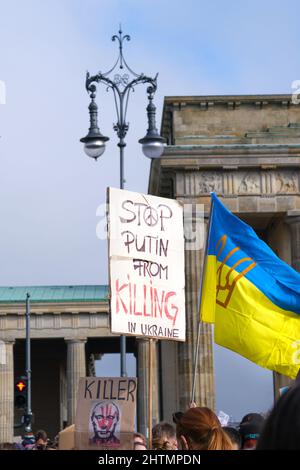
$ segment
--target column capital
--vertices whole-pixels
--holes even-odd
[[[0,336],[0,343],[10,344],[14,345],[15,343],[15,338],[13,337],[7,337],[1,338]]]
[[[157,338],[145,337],[138,337],[137,335],[136,340],[138,343],[142,343],[149,344],[149,340],[152,339],[153,343],[155,343],[159,340]]]
[[[86,343],[87,341],[87,337],[77,337],[79,338],[73,337],[65,337],[64,339],[66,343]]]
[[[289,212],[288,210],[285,218],[285,222],[288,224],[300,223],[300,210],[290,210]]]

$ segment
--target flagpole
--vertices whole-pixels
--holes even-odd
[[[193,381],[192,388],[191,403],[194,403],[195,399],[196,379],[196,373],[198,362],[200,342],[201,324],[200,316],[202,297],[203,282],[205,271],[208,246],[208,242],[210,235],[211,227],[211,223],[213,208],[213,203],[212,192],[211,194],[211,203],[209,217],[207,234],[205,244],[204,257],[203,262],[203,266],[201,278],[200,293],[198,301],[198,313],[199,317],[198,324],[197,340],[196,345],[194,359],[194,364]]]

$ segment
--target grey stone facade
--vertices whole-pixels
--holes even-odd
[[[165,97],[162,124],[162,134],[167,138],[168,144],[161,159],[152,163],[149,184],[149,193],[156,195],[178,199],[183,203],[204,204],[206,216],[209,211],[211,190],[218,195],[227,208],[250,224],[270,245],[278,255],[299,271],[300,236],[299,213],[300,205],[300,106],[292,104],[291,95],[259,95],[255,96],[227,96]],[[183,344],[163,345],[162,348],[174,363],[174,374],[169,373],[165,385],[174,388],[172,405],[168,402],[168,409],[187,406],[191,395],[194,354],[198,321],[199,300],[198,295],[201,276],[203,253],[199,250],[194,252],[186,251],[186,296],[187,342]],[[201,324],[200,356],[197,370],[196,403],[213,407],[215,398],[212,335],[209,325]],[[275,374],[275,391],[287,380]],[[162,357],[162,366],[169,360]],[[165,418],[170,418],[169,410]]]

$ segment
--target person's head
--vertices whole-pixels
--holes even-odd
[[[239,427],[239,431],[241,435],[242,439],[242,449],[247,450],[253,450],[257,447],[257,442],[264,424],[264,420],[263,416],[257,413],[250,413],[245,415],[242,420]]]
[[[173,425],[166,422],[161,422],[154,426],[152,430],[152,448],[159,450],[175,450],[178,448],[177,444],[176,431]]]
[[[48,437],[46,432],[43,430],[38,430],[35,435],[35,439],[36,445],[47,445],[47,441]]]
[[[119,419],[119,410],[116,404],[112,402],[100,402],[95,405],[92,411],[91,415],[91,419],[95,437],[99,439],[103,439],[105,440],[109,439],[114,435],[116,427],[118,423]]]
[[[265,450],[300,450],[300,386],[298,383],[297,385],[290,387],[286,393],[280,397],[266,421],[265,425],[258,442],[257,449]]]
[[[233,446],[230,439],[223,430],[219,421],[215,413],[208,408],[204,407],[195,407],[187,410],[178,420],[176,426],[176,430],[178,442],[184,450],[232,450]]]
[[[146,439],[144,435],[140,433],[134,433],[133,440],[133,444],[134,450],[147,450],[147,446]]]
[[[240,450],[242,445],[242,439],[240,434],[238,430],[232,427],[226,426],[222,428],[223,429],[230,439],[233,445],[233,450]]]

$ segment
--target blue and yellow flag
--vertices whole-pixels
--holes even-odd
[[[200,316],[203,321],[214,323],[215,342],[238,353],[257,364],[295,379],[300,367],[300,274],[278,258],[266,243],[259,239],[253,229],[234,215],[212,193],[212,206],[206,258],[205,262]]]

